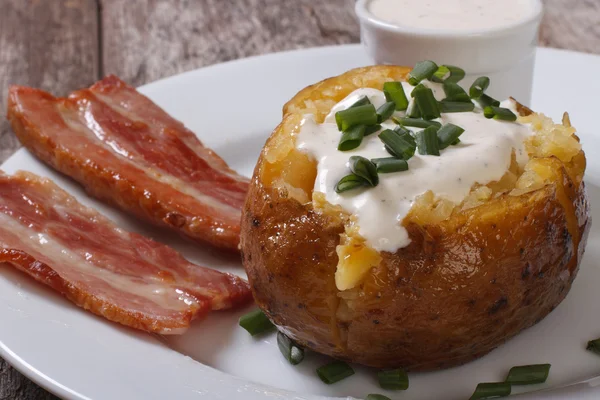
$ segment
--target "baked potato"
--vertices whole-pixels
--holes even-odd
[[[530,159],[524,167],[512,163],[504,178],[486,185],[476,185],[461,204],[452,204],[428,192],[418,198],[402,222],[410,237],[410,245],[393,252],[378,252],[368,248],[351,229],[352,216],[327,202],[313,190],[317,173],[317,162],[294,146],[303,115],[313,114],[317,122],[322,122],[333,106],[357,88],[381,88],[385,81],[405,81],[411,69],[398,66],[373,66],[353,70],[303,89],[284,106],[283,119],[266,143],[256,167],[243,211],[241,241],[243,261],[256,302],[279,329],[302,346],[338,359],[374,367],[426,371],[459,365],[482,356],[523,330],[540,321],[565,298],[577,273],[591,221],[584,183],[585,157],[567,115],[562,124],[555,124],[548,118],[519,105],[520,119],[529,123],[536,134],[526,144]],[[364,267],[359,284],[347,290],[337,289],[335,275],[343,260]]]

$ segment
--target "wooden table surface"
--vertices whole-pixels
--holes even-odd
[[[136,86],[188,70],[208,65],[258,54],[307,47],[359,42],[359,28],[353,12],[354,0],[134,0],[0,0],[0,109],[5,110],[7,85],[16,84],[38,87],[59,95],[90,84],[106,74],[115,74]],[[600,54],[600,0],[545,0],[546,12],[540,34],[542,45]],[[0,399],[39,400],[56,398],[28,380],[0,359]],[[0,164],[20,147],[3,117],[0,123]]]

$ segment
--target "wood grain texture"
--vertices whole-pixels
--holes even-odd
[[[58,398],[47,392],[26,378],[5,362],[0,359],[0,400],[57,400]]]
[[[98,78],[97,3],[93,0],[0,0],[0,108],[4,117],[8,84],[19,84],[39,87],[58,94],[64,94],[71,90],[88,85]],[[0,359],[0,399],[23,400],[44,400],[56,398],[31,382]],[[20,147],[3,116],[0,120],[0,163]]]
[[[354,0],[297,0],[293,1],[273,0],[147,0],[142,2],[116,1],[105,1],[102,8],[104,72],[116,74],[133,85],[138,85],[164,77],[203,66],[258,54],[307,47],[355,42],[359,41],[359,28],[353,12]]]
[[[90,84],[98,77],[97,6],[94,0],[47,1],[43,0],[0,0],[0,108],[4,115],[6,104],[6,96],[8,85],[13,84],[30,85],[61,94],[73,89]],[[0,160],[3,160],[15,151],[18,146],[6,120],[2,118],[0,122]]]
[[[545,13],[540,32],[540,44],[546,46],[600,54],[600,0],[543,0],[545,5]]]
[[[135,86],[195,68],[248,56],[306,47],[359,42],[359,28],[353,12],[355,0],[62,0],[0,0],[0,108],[4,114],[7,86],[12,83],[40,87],[60,95],[76,88],[87,86],[102,74],[116,73]],[[600,0],[544,0],[546,10],[540,34],[541,45],[600,54]],[[0,359],[0,400],[43,400],[55,398],[26,379]],[[20,146],[3,117],[0,121],[0,164]]]

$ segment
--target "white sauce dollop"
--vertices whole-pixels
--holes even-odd
[[[403,172],[379,174],[380,181],[377,187],[354,190],[339,194],[333,190],[340,179],[350,173],[348,162],[350,156],[359,155],[370,159],[390,156],[376,133],[366,137],[357,149],[345,152],[336,150],[341,135],[335,122],[335,113],[348,107],[365,94],[376,108],[386,101],[383,91],[368,88],[356,90],[335,106],[322,124],[317,124],[312,115],[306,115],[301,124],[301,129],[296,139],[296,147],[318,161],[318,172],[313,191],[324,193],[327,201],[342,208],[357,217],[359,232],[371,247],[379,251],[393,252],[408,245],[410,241],[406,229],[400,224],[409,211],[416,197],[430,190],[437,196],[446,198],[458,204],[464,200],[475,183],[484,184],[499,180],[509,168],[513,149],[520,165],[527,163],[528,156],[524,148],[524,139],[532,134],[530,127],[523,124],[486,119],[480,109],[476,107],[475,112],[442,114],[439,120],[442,124],[451,123],[466,129],[460,137],[461,143],[442,150],[440,156],[421,155],[417,152],[408,162],[410,170]],[[440,85],[427,82],[426,85],[432,88],[437,99],[441,100],[445,96]],[[392,129],[396,126],[391,119],[383,124],[383,129]],[[407,83],[402,83],[408,98],[413,87]],[[502,106],[516,110],[512,101],[505,101]],[[394,116],[404,116],[404,112],[395,112]],[[422,129],[408,128],[415,132]]]
[[[368,5],[368,10],[381,20],[400,26],[425,29],[458,31],[481,30],[487,30],[512,25],[530,16],[535,10],[533,0],[410,0],[371,0]]]

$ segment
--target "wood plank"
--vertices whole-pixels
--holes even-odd
[[[541,45],[553,47],[600,54],[600,5],[600,1],[596,0],[544,0],[545,8],[545,13],[540,34],[540,41]]]
[[[353,10],[355,1],[351,0],[297,0],[292,2],[277,0],[238,0],[234,1],[212,0],[199,1],[183,0],[152,0],[136,1],[103,1],[103,25],[106,31],[104,39],[104,68],[107,73],[115,73],[134,85],[138,85],[164,77],[203,66],[257,54],[313,46],[355,42],[359,42],[359,31]],[[544,0],[546,8],[540,39],[541,45],[582,51],[600,53],[600,3],[596,0]]]
[[[0,109],[3,115],[6,105],[6,92],[9,84],[18,84],[39,87],[57,94],[64,94],[73,89],[88,85],[98,78],[98,8],[96,0],[0,0]],[[37,386],[0,359],[0,399],[23,400],[45,400],[57,398]],[[0,121],[0,162],[2,162],[20,146],[6,121],[3,117]]]
[[[194,1],[188,0],[146,0],[142,1],[102,1],[102,20],[104,32],[103,45],[104,72],[116,74],[133,85],[137,85],[203,66],[258,54],[306,47],[359,42],[359,29],[354,14],[354,0],[298,0],[292,1],[270,0],[237,0],[233,1],[213,0]]]
[[[0,94],[0,109],[4,115],[6,104],[6,92],[9,84],[27,85],[41,88],[57,94],[64,94],[73,89],[88,85],[98,77],[97,4],[95,0],[0,0]],[[20,146],[3,117],[0,122],[0,163]]]

